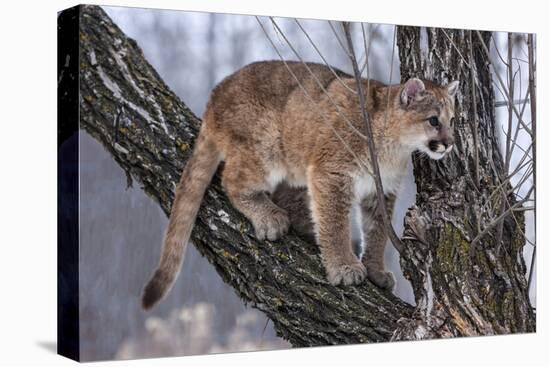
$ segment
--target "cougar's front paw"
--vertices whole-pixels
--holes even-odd
[[[256,218],[253,222],[255,230],[256,237],[261,240],[268,239],[272,241],[277,239],[281,237],[287,233],[290,224],[288,214],[282,209],[278,209],[267,215]]]
[[[380,288],[389,290],[393,290],[395,283],[395,279],[393,273],[384,271],[374,270],[371,271],[367,269],[367,276],[370,281]]]
[[[327,278],[329,282],[333,285],[338,285],[342,284],[345,285],[358,284],[364,281],[366,274],[366,270],[363,264],[359,261],[350,264],[332,265],[326,267],[327,273]]]

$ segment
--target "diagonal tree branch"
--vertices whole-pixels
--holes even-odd
[[[398,319],[410,317],[413,308],[388,292],[384,292],[369,283],[358,286],[334,287],[326,281],[317,246],[306,242],[292,234],[277,242],[255,240],[252,227],[242,215],[232,208],[221,188],[219,176],[216,176],[205,197],[192,236],[194,245],[214,266],[220,275],[246,303],[264,312],[273,321],[278,334],[296,346],[305,346],[388,341],[396,328]],[[125,36],[100,8],[92,6],[82,6],[80,37],[81,92],[80,101],[81,127],[104,145],[117,162],[162,208],[167,215],[172,204],[174,189],[199,129],[200,121],[166,85],[147,61],[135,42]],[[151,244],[160,248],[160,242]]]

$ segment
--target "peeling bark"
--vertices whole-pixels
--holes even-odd
[[[206,193],[192,235],[193,244],[213,265],[220,275],[246,303],[262,311],[273,321],[277,333],[295,346],[307,346],[375,342],[443,336],[461,336],[534,330],[534,317],[528,302],[521,251],[523,244],[516,231],[514,223],[504,222],[504,241],[498,247],[488,235],[475,247],[468,243],[476,233],[478,220],[482,226],[494,213],[481,209],[502,168],[495,139],[490,76],[480,57],[478,64],[480,140],[485,143],[479,154],[482,180],[478,185],[470,182],[472,139],[469,121],[471,101],[463,83],[458,112],[457,143],[462,158],[455,154],[444,162],[434,163],[415,157],[415,173],[419,192],[416,205],[406,217],[406,238],[424,238],[426,243],[408,239],[402,261],[403,270],[413,285],[418,306],[414,307],[367,282],[359,286],[332,286],[326,281],[317,246],[291,233],[279,241],[258,241],[249,222],[231,206],[220,185],[219,170]],[[168,216],[182,169],[191,152],[201,122],[169,88],[146,60],[136,42],[125,36],[98,6],[80,6],[80,123],[82,128],[102,144],[126,173],[129,186],[135,180]],[[431,37],[432,70],[428,76],[440,81],[451,76],[466,80],[468,70],[456,62],[456,58],[435,30]],[[407,54],[401,51],[403,76],[426,73],[416,40],[417,30],[403,27],[398,33],[401,45],[411,45]]]

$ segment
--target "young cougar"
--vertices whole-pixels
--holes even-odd
[[[363,167],[369,160],[364,121],[360,110],[355,78],[333,68],[338,77],[327,66],[311,63],[288,62],[270,61],[250,64],[224,79],[211,93],[193,154],[186,164],[176,191],[159,266],[145,288],[142,300],[143,308],[149,309],[165,296],[176,279],[203,195],[220,162],[225,161],[222,184],[232,204],[252,222],[258,239],[276,240],[287,232],[290,223],[288,211],[275,204],[270,195],[282,181],[289,187],[307,187],[307,201],[305,191],[275,195],[275,200],[291,210],[298,203],[309,202],[313,226],[306,221],[296,225],[304,232],[312,231],[319,246],[328,281],[335,285],[360,283],[367,277],[381,288],[393,288],[393,275],[384,269],[383,253],[387,241],[377,207],[376,190],[372,176]],[[451,152],[453,145],[452,119],[454,114],[454,98],[459,85],[456,80],[444,86],[414,78],[401,85],[387,85],[374,80],[361,80],[367,99],[367,108],[373,130],[387,206],[391,209],[410,154],[416,149],[434,159],[439,159]],[[350,210],[354,204],[361,207],[365,250],[361,260],[353,253],[350,235]],[[327,92],[322,91],[319,81]]]

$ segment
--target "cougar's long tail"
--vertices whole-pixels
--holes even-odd
[[[201,129],[193,154],[187,162],[176,190],[175,197],[172,207],[168,225],[165,235],[163,247],[159,265],[153,276],[144,289],[142,300],[142,307],[149,310],[166,295],[174,283],[183,263],[185,252],[201,201],[208,186],[220,162],[220,153],[213,142],[207,136]]]

